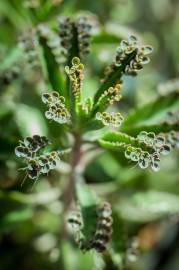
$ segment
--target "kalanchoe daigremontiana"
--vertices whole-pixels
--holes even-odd
[[[122,76],[135,75],[150,61],[148,55],[153,51],[149,45],[140,45],[136,37],[130,36],[128,40],[122,40],[117,50],[113,63],[106,68],[104,77],[99,86],[98,90],[88,97],[86,87],[90,86],[84,81],[84,66],[80,60],[89,50],[89,42],[91,33],[91,24],[84,16],[74,20],[65,17],[59,19],[59,28],[53,29],[46,25],[39,25],[35,31],[36,38],[26,45],[30,52],[37,48],[42,52],[44,74],[50,90],[42,93],[42,101],[47,107],[45,114],[46,118],[63,125],[60,130],[64,134],[65,145],[72,147],[69,159],[70,166],[69,175],[66,175],[67,187],[64,191],[64,213],[72,204],[79,205],[79,209],[70,216],[69,221],[73,228],[76,242],[82,251],[94,250],[98,252],[105,251],[112,234],[112,211],[109,203],[104,203],[99,208],[99,200],[93,200],[91,189],[85,183],[82,172],[89,158],[87,154],[93,149],[107,149],[115,158],[119,158],[119,162],[124,162],[123,157],[127,158],[129,165],[133,162],[143,169],[150,168],[154,171],[159,171],[161,155],[166,155],[170,152],[171,148],[178,147],[179,143],[178,126],[176,116],[170,113],[165,119],[167,123],[162,122],[164,118],[160,118],[159,123],[150,126],[150,121],[146,123],[144,118],[150,116],[157,121],[158,117],[152,117],[157,107],[162,101],[162,117],[166,111],[166,104],[173,104],[176,99],[177,94],[165,103],[165,97],[158,101],[156,106],[148,106],[146,110],[142,109],[133,114],[126,115],[123,102],[119,113],[117,105],[115,109],[114,107],[122,99],[121,90],[123,85]],[[26,164],[25,170],[30,179],[37,179],[41,174],[46,174],[51,170],[56,168],[60,160],[60,156],[67,152],[58,150],[45,152],[44,148],[51,143],[45,136],[34,135],[33,137],[26,137],[16,148],[15,152],[17,156],[23,159]],[[99,133],[95,131],[94,136],[92,131],[99,129]],[[67,65],[63,69],[60,64]]]

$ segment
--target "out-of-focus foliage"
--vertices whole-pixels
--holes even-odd
[[[177,253],[179,232],[178,228],[179,218],[179,153],[174,149],[170,155],[162,158],[159,171],[143,170],[135,166],[136,156],[131,160],[125,158],[124,154],[129,144],[137,148],[145,146],[137,140],[137,136],[141,131],[152,132],[159,134],[178,130],[179,94],[179,80],[177,79],[179,71],[179,55],[178,50],[179,2],[175,0],[104,0],[94,1],[80,0],[0,0],[0,20],[1,24],[0,39],[0,163],[0,269],[5,270],[52,269],[77,270],[100,269],[173,270],[178,269],[179,263]],[[20,139],[36,134],[49,137],[54,146],[47,146],[47,151],[66,149],[71,138],[66,134],[69,130],[44,117],[45,106],[41,101],[41,94],[49,90],[61,91],[65,89],[64,59],[68,58],[67,65],[71,67],[71,58],[78,55],[78,50],[72,51],[69,56],[64,48],[59,47],[59,17],[68,16],[77,23],[77,19],[80,14],[89,16],[94,28],[91,39],[91,53],[82,61],[85,65],[84,98],[95,95],[96,89],[100,89],[100,78],[104,78],[104,70],[114,56],[120,41],[134,35],[138,37],[141,44],[151,44],[154,49],[150,64],[136,77],[123,76],[122,98],[116,108],[122,115],[119,131],[107,133],[106,129],[85,133],[84,140],[95,145],[91,150],[88,144],[84,144],[84,155],[81,166],[84,171],[84,179],[79,179],[78,193],[78,201],[81,201],[83,218],[86,222],[84,234],[91,236],[91,228],[95,229],[93,222],[98,200],[105,199],[112,204],[113,231],[112,238],[106,252],[101,256],[93,250],[85,253],[78,249],[70,230],[63,230],[68,227],[66,221],[70,209],[64,209],[70,196],[70,192],[65,193],[70,169],[68,162],[69,154],[64,155],[56,170],[52,171],[47,175],[40,177],[34,186],[34,180],[28,178],[21,187],[26,172],[18,170],[24,166],[14,153]],[[100,111],[99,120],[105,123],[108,117]],[[37,29],[39,39],[34,38],[33,29]],[[173,137],[164,139],[172,141],[172,147],[176,143]],[[90,123],[85,132],[94,127],[94,123]],[[52,33],[47,33],[44,24],[50,29]],[[93,113],[99,110],[99,104],[94,108]],[[97,146],[102,146],[105,150],[99,150]],[[85,180],[88,186],[80,184]],[[85,102],[90,107],[90,99]],[[105,105],[105,98],[100,105]],[[63,57],[59,57],[63,51]]]

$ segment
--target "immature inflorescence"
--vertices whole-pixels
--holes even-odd
[[[60,152],[56,151],[54,151],[47,153],[42,154],[38,152],[41,150],[46,146],[50,144],[50,141],[44,136],[35,135],[32,137],[27,137],[22,141],[19,142],[19,147],[18,145],[15,149],[15,153],[18,157],[23,158],[25,162],[28,165],[23,169],[25,169],[29,178],[33,179],[37,179],[40,175],[41,174],[45,174],[56,167],[57,165],[57,161],[61,160],[60,159]]]
[[[46,118],[49,119],[53,120],[59,123],[60,124],[64,124],[69,123],[70,119],[70,114],[67,109],[65,105],[65,99],[62,95],[61,97],[58,92],[53,92],[49,93],[46,93],[42,94],[42,101],[47,105],[48,109],[45,113]]]
[[[75,240],[81,250],[85,251],[89,250],[94,249],[98,252],[104,252],[106,249],[106,247],[111,238],[112,232],[112,212],[110,204],[106,202],[104,202],[101,206],[96,208],[96,215],[94,212],[94,217],[96,220],[96,228],[94,228],[94,232],[89,236],[84,235],[84,224],[82,215],[80,210],[77,211],[72,213],[71,214],[68,220],[73,230]]]

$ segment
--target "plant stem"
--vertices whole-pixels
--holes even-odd
[[[63,194],[63,211],[62,215],[63,219],[62,224],[62,229],[60,233],[60,235],[63,239],[66,238],[66,233],[65,215],[69,208],[74,198],[75,190],[75,184],[77,177],[77,176],[79,173],[79,165],[81,157],[81,136],[78,134],[74,134],[74,145],[72,149],[71,156],[70,165],[71,163],[71,171],[68,180],[68,182]]]

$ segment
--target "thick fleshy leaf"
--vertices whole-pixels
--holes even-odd
[[[58,64],[54,55],[52,52],[51,48],[48,46],[47,41],[44,37],[40,36],[39,39],[40,44],[42,48],[43,54],[43,59],[42,63],[44,64],[44,69],[45,75],[49,81],[51,85],[51,88],[56,91],[60,91],[61,94],[64,95],[64,91],[63,93],[64,87],[64,80],[62,74],[60,70],[59,64]]]
[[[121,200],[119,205],[118,210],[122,218],[128,221],[132,222],[143,223],[152,221],[166,217],[170,215],[178,214],[179,212],[179,197],[173,194],[166,193],[164,192],[153,191],[150,191],[146,192],[142,192],[134,194],[132,197]]]
[[[179,106],[179,93],[173,93],[168,95],[159,97],[158,99],[153,101],[135,110],[131,111],[125,118],[120,128],[121,131],[126,132],[129,134],[134,135],[142,130],[151,131],[155,131],[156,133],[163,132],[167,132],[171,130],[179,130],[179,126],[177,125],[170,125],[165,122],[167,114],[167,112],[174,110],[176,110]]]

